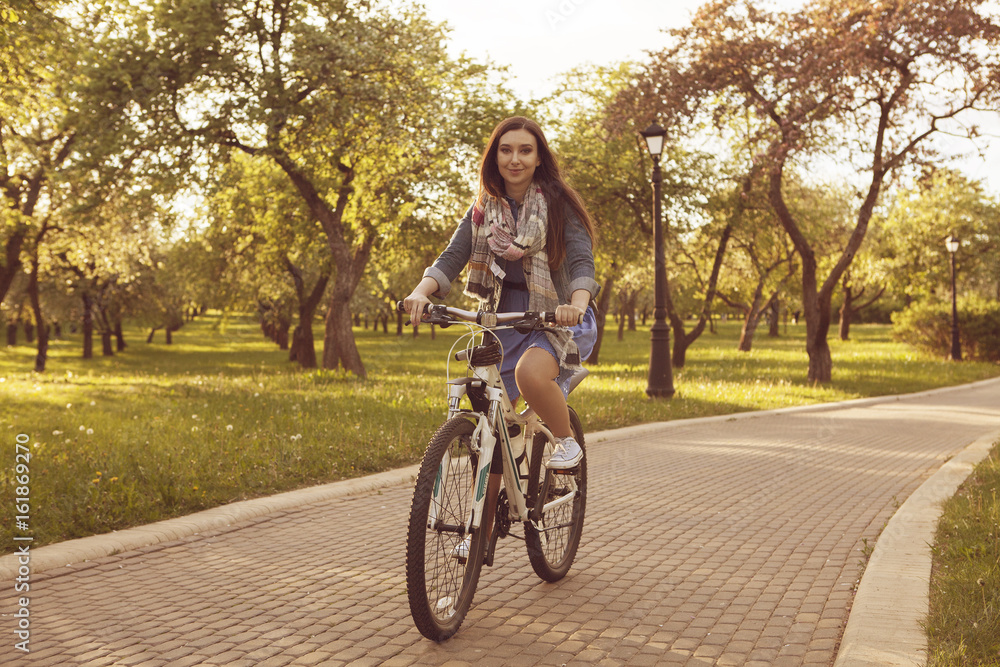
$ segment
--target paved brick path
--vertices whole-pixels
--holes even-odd
[[[849,612],[863,556],[897,506],[952,455],[983,434],[1000,428],[1000,381],[884,402],[856,402],[828,408],[674,423],[663,427],[629,429],[591,445],[587,524],[577,563],[564,581],[546,585],[532,573],[521,541],[502,540],[495,567],[485,569],[473,607],[458,635],[440,646],[422,638],[412,626],[405,595],[404,544],[410,489],[402,486],[284,511],[215,532],[37,574],[31,586],[31,655],[13,651],[14,584],[2,581],[0,653],[3,665],[256,665],[699,665],[831,665]]]

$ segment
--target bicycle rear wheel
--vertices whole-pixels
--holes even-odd
[[[547,469],[544,464],[551,455],[552,445],[543,434],[536,434],[529,464],[529,481],[527,499],[530,520],[524,523],[526,544],[530,562],[537,575],[547,582],[556,582],[566,575],[574,560],[581,538],[585,512],[587,479],[587,459],[586,454],[577,468],[563,473],[555,473]],[[570,407],[571,428],[577,442],[584,448],[583,430],[578,414]]]
[[[468,520],[478,459],[471,449],[471,438],[476,426],[465,417],[453,417],[440,427],[429,443],[417,476],[411,507],[407,539],[406,565],[408,598],[412,617],[422,635],[435,641],[442,641],[452,636],[459,628],[472,602],[482,566],[485,547],[485,530],[476,531],[470,542],[466,541],[465,525]]]

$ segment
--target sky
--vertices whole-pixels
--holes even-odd
[[[555,89],[558,74],[588,63],[602,64],[644,59],[647,51],[660,49],[666,44],[662,29],[686,25],[704,0],[511,0],[503,2],[492,0],[419,0],[433,20],[448,23],[451,28],[449,48],[453,55],[464,53],[480,61],[490,60],[496,64],[508,66],[515,92],[522,98],[543,95]],[[986,181],[992,194],[1000,194],[1000,143],[996,143],[985,161],[976,156],[961,159],[960,166],[971,178]],[[771,0],[771,6],[781,9],[799,9],[803,0]],[[967,141],[947,147],[952,152],[969,152]],[[994,118],[990,124],[1000,135],[1000,121]]]
[[[702,0],[514,0],[505,2],[458,0],[421,0],[431,19],[448,23],[454,29],[450,35],[450,48],[455,55],[463,52],[479,60],[491,59],[497,64],[510,66],[515,89],[525,97],[547,93],[554,88],[554,76],[586,63],[609,63],[642,58],[645,51],[662,47],[664,43],[662,29],[686,25]]]

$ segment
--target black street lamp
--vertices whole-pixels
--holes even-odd
[[[655,290],[654,313],[654,322],[651,332],[651,349],[648,385],[646,392],[649,397],[671,397],[675,392],[673,384],[671,359],[669,345],[669,327],[666,322],[666,274],[664,257],[661,202],[661,190],[662,176],[660,161],[666,130],[655,123],[641,132],[653,162],[652,181],[653,187],[654,241],[654,286]]]
[[[950,255],[952,301],[951,345],[950,359],[954,361],[961,361],[962,357],[959,336],[957,304],[956,281],[956,260],[955,256],[960,244],[960,240],[952,234],[946,238],[945,243],[947,249]]]

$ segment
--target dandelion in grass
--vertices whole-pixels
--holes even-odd
[[[59,430],[54,430],[56,431],[53,431],[52,435],[57,436],[62,434],[63,432]]]
[[[66,406],[67,409],[71,409],[72,407],[72,403],[68,403]]]
[[[226,426],[226,430],[229,431],[233,431],[233,427],[234,428],[232,424],[229,424]]]
[[[91,427],[86,430],[86,434],[89,435],[93,435],[94,431]]]
[[[91,406],[96,406],[96,402],[92,400],[90,403]]]

